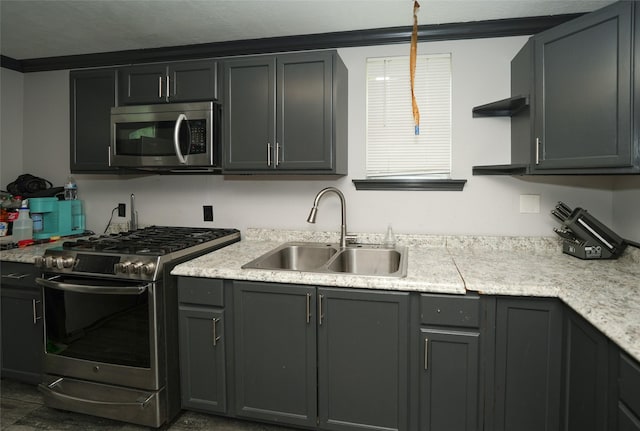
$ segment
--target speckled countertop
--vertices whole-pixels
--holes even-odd
[[[408,246],[408,276],[403,278],[360,276],[289,271],[276,271],[241,269],[241,266],[287,241],[339,242],[335,233],[299,231],[279,231],[256,229],[246,229],[241,242],[181,264],[171,272],[176,275],[317,285],[458,294],[470,291],[493,295],[558,297],[640,362],[640,250],[628,247],[623,256],[616,260],[581,260],[562,253],[559,241],[554,238],[433,236],[421,235],[396,235],[398,244]],[[359,235],[359,241],[365,243],[382,243],[382,235]]]
[[[294,231],[277,231],[265,229],[247,229],[243,234],[243,241],[176,266],[172,272],[174,275],[362,288],[457,294],[463,294],[469,291],[492,295],[558,297],[640,362],[640,250],[628,246],[623,256],[617,260],[585,261],[561,253],[560,244],[555,238],[435,236],[421,235],[396,235],[398,244],[408,246],[408,276],[403,278],[360,276],[289,271],[274,271],[241,269],[242,265],[288,241],[338,242],[338,234],[331,232]],[[30,263],[47,248],[59,244],[50,243],[18,249],[0,251],[0,260]],[[358,234],[359,241],[365,243],[382,243],[382,235]]]

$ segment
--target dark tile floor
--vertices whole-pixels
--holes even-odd
[[[48,408],[43,405],[42,397],[35,386],[5,379],[1,379],[0,384],[0,431],[31,431],[36,430],[59,431],[75,430],[90,431],[147,431],[153,429],[102,418]],[[241,421],[198,413],[185,411],[166,429],[173,431],[198,431],[202,430],[231,431],[294,431],[287,428],[257,423]]]

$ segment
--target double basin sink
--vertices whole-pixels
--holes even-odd
[[[376,276],[405,277],[407,273],[407,247],[396,247],[390,248],[377,245],[365,245],[355,244],[342,248],[337,244],[298,242],[287,242],[241,267],[245,269],[284,270],[321,273],[346,274],[364,276]]]

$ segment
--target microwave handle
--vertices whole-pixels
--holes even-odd
[[[180,150],[179,139],[179,130],[182,122],[188,119],[184,113],[179,114],[175,125],[174,132],[174,144],[176,156],[178,157],[180,164],[186,164],[186,161]]]

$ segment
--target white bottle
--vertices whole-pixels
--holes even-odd
[[[66,183],[64,185],[64,199],[67,200],[76,200],[77,198],[77,185],[73,176],[69,176],[67,179]]]
[[[19,214],[17,219],[13,222],[13,226],[12,231],[13,242],[17,242],[33,238],[33,223],[30,217],[28,206],[28,201],[24,200],[19,210]]]

